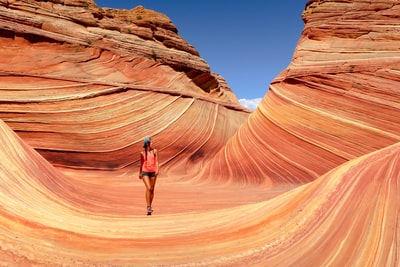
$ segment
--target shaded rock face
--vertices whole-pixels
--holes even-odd
[[[251,114],[240,106],[222,77],[209,71],[209,67],[190,44],[186,43],[166,16],[140,7],[130,10],[99,9],[92,1],[0,1],[0,152],[0,264],[14,266],[332,266],[399,266],[400,155],[399,136],[399,42],[397,31],[400,3],[393,1],[308,1],[303,16],[305,26],[291,63],[273,82],[257,110]],[[161,171],[157,184],[153,216],[145,217],[144,186],[137,178],[138,158],[143,136],[152,136],[160,155]]]

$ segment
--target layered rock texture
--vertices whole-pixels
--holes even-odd
[[[0,265],[9,266],[398,266],[400,262],[399,190],[400,174],[400,55],[399,21],[400,1],[308,1],[303,12],[304,28],[291,63],[273,82],[257,110],[252,113],[240,106],[234,94],[221,76],[212,72],[197,50],[178,35],[178,31],[166,15],[140,7],[128,11],[100,8],[92,1],[12,1],[0,0],[0,221]],[[151,136],[160,156],[161,172],[157,182],[153,216],[145,216],[144,185],[138,178],[139,154],[144,136]]]

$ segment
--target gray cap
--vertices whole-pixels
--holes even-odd
[[[150,137],[146,137],[144,140],[144,144],[150,143],[151,142],[151,138]]]

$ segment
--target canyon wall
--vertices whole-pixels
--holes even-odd
[[[248,117],[249,111],[241,106],[221,75],[211,73],[208,65],[194,48],[178,35],[176,28],[166,16],[139,6],[132,10],[101,9],[89,1],[2,1],[0,5],[0,55],[2,59],[0,63],[0,117],[22,138],[55,165],[83,168],[112,170],[138,164],[138,153],[141,149],[143,137],[152,136],[161,151],[163,165],[166,170],[175,157],[188,158],[189,163],[202,161],[206,150],[212,154],[222,146]],[[223,132],[215,127],[216,123],[224,125]]]
[[[270,185],[293,184],[302,184],[313,180],[335,167],[349,160],[398,142],[400,138],[399,82],[400,78],[400,44],[398,24],[400,17],[398,1],[309,1],[302,15],[305,25],[290,65],[273,80],[267,93],[254,113],[205,171],[203,178],[211,177],[223,180],[234,180],[246,183],[266,183]]]
[[[234,94],[221,76],[212,72],[195,48],[179,36],[178,30],[167,16],[140,6],[130,10],[99,8],[94,2],[83,0],[22,1],[0,0],[0,244],[0,265],[11,266],[398,266],[400,257],[399,241],[400,117],[399,1],[327,0],[309,0],[303,13],[304,29],[289,66],[274,79],[258,108],[253,112],[241,107]],[[157,181],[153,216],[145,216],[144,185],[137,177],[139,154],[144,136],[152,136],[160,155],[161,171]]]

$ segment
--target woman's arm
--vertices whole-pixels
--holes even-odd
[[[158,151],[159,150],[155,149],[154,150],[156,165],[156,176],[158,176],[159,170],[158,154]]]
[[[139,175],[139,179],[142,179],[142,168],[144,160],[143,152],[141,152],[140,155],[140,162]]]

